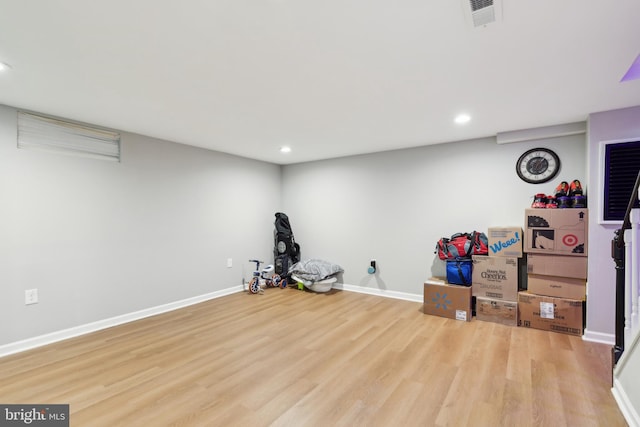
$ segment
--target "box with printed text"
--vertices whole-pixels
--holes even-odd
[[[490,227],[487,234],[489,251],[488,256],[512,257],[522,257],[523,251],[523,229],[520,227]]]
[[[488,298],[476,297],[476,319],[489,322],[498,323],[509,326],[517,326],[517,301],[510,301],[496,300]]]
[[[528,291],[535,294],[580,300],[586,299],[586,280],[566,277],[538,275],[534,274],[528,274]]]
[[[472,274],[472,282],[473,296],[480,297],[512,301],[516,301],[519,288],[520,279],[521,259],[513,257],[504,257],[480,256],[474,255],[472,258],[473,265]]]
[[[520,292],[518,295],[518,326],[557,332],[581,336],[583,332],[584,319],[583,316],[584,310],[583,301],[570,299],[538,295],[526,292]]]
[[[472,302],[471,287],[454,285],[448,285],[444,279],[432,278],[424,282],[424,304],[423,309],[424,313],[448,318],[456,320],[471,321],[472,317]]]
[[[588,253],[588,209],[569,208],[565,209],[525,209],[525,231],[524,238],[525,252],[586,257]]]

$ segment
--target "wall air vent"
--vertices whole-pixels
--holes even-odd
[[[465,5],[465,9],[469,11],[465,13],[469,15],[474,27],[481,27],[494,22],[500,18],[501,14],[501,0],[462,0]]]
[[[17,147],[23,149],[36,149],[65,154],[69,154],[115,161],[120,161],[120,134],[112,131],[91,126],[28,112],[18,111],[18,118]]]

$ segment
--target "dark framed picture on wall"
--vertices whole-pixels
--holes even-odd
[[[640,137],[634,139],[610,141],[603,141],[600,148],[603,196],[603,206],[601,216],[601,223],[616,223],[623,220],[630,200],[632,191],[640,169]],[[636,196],[634,207],[640,207]]]

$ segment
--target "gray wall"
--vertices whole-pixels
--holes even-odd
[[[321,258],[340,264],[345,270],[343,283],[381,290],[422,295],[424,281],[430,275],[444,275],[444,263],[433,254],[438,238],[462,231],[485,231],[492,226],[524,226],[524,209],[530,207],[534,194],[540,192],[551,194],[561,180],[585,179],[586,140],[584,134],[558,138],[498,145],[493,138],[461,142],[285,166],[283,170],[283,205],[291,219],[297,241],[301,244],[303,258]],[[539,185],[527,184],[517,178],[514,164],[525,150],[539,146],[552,148],[559,154],[562,164],[559,176],[550,183]],[[367,275],[370,258],[376,258],[379,269],[378,275]]]
[[[25,339],[240,285],[243,277],[251,276],[249,257],[271,258],[274,213],[280,208],[281,170],[279,166],[127,133],[122,134],[122,163],[16,149],[16,109],[0,105],[0,326],[0,345]],[[25,306],[23,292],[31,287],[39,290],[40,304]],[[227,257],[233,259],[233,268],[226,268]]]
[[[437,239],[458,231],[485,230],[491,226],[523,225],[523,212],[537,192],[551,193],[560,180],[580,179],[585,184],[592,216],[599,202],[598,141],[640,136],[640,107],[596,114],[590,116],[588,145],[583,135],[499,145],[491,138],[291,165],[283,167],[132,134],[123,133],[121,163],[16,149],[16,109],[0,106],[0,322],[0,345],[240,285],[253,268],[245,260],[255,257],[271,259],[273,213],[282,209],[289,215],[304,258],[320,258],[339,263],[345,268],[344,283],[372,289],[422,295],[422,282],[430,275],[443,275],[443,265],[432,253]],[[608,250],[614,225],[600,225],[591,220],[587,338],[611,342],[613,331],[613,271]],[[559,177],[549,184],[530,185],[515,176],[515,161],[523,151],[538,146],[554,148],[563,161]],[[38,287],[40,304],[24,306],[24,290]],[[366,271],[370,258],[378,259],[378,275],[368,275]],[[226,268],[227,257],[234,259],[234,268]]]

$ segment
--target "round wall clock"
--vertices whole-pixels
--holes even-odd
[[[534,148],[523,153],[519,158],[516,164],[516,171],[518,176],[525,182],[535,184],[547,182],[551,180],[558,174],[560,167],[560,160],[557,154],[552,150],[545,148]]]

